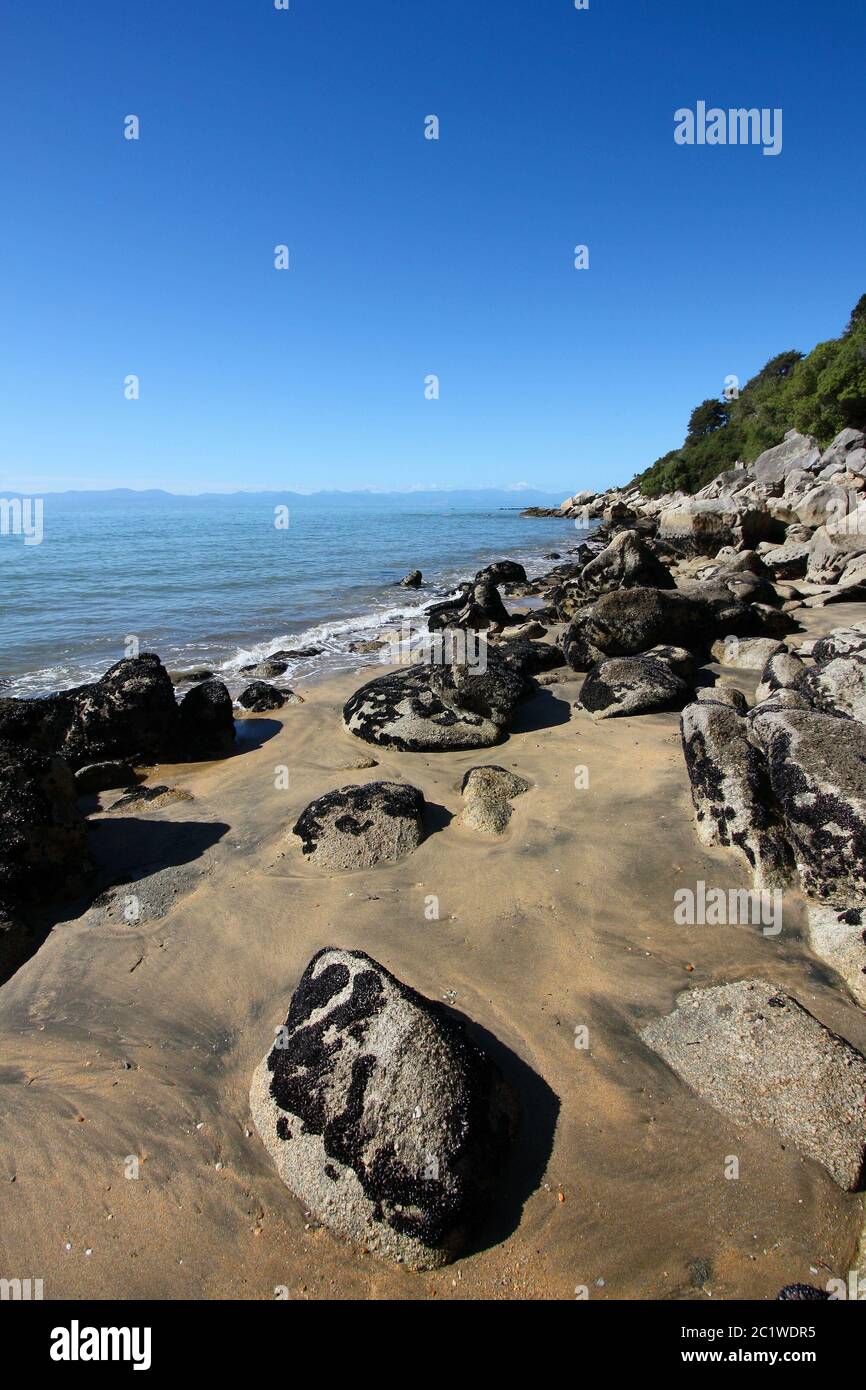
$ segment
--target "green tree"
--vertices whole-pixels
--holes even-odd
[[[729,422],[730,416],[727,402],[712,398],[706,400],[696,407],[690,416],[686,441],[686,445],[697,443],[701,439],[725,427]]]

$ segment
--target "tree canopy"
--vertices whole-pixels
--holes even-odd
[[[779,442],[790,428],[814,436],[824,447],[846,426],[866,428],[866,293],[855,306],[843,335],[819,344],[806,356],[793,348],[776,355],[733,397],[709,398],[699,403],[690,414],[684,445],[668,452],[635,478],[645,496],[655,497],[676,489],[692,493],[738,462],[750,463],[763,451]]]

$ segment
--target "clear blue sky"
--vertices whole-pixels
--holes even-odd
[[[542,485],[561,492],[623,480],[681,441],[690,409],[734,372],[744,380],[775,352],[836,335],[866,284],[863,64],[866,18],[853,0],[591,0],[588,12],[562,0],[295,0],[285,13],[266,0],[50,0],[2,3],[0,321],[2,337],[0,490],[157,485],[176,489]],[[754,148],[676,147],[673,111],[702,99],[713,105],[784,108],[784,149],[775,159]],[[572,269],[574,244],[590,245],[590,271]],[[274,244],[290,245],[291,270],[273,270]],[[141,141],[123,140],[124,116],[140,116]],[[441,118],[440,142],[423,139],[424,116]],[[141,400],[123,399],[126,374],[140,375]],[[424,400],[426,374],[440,375],[441,400]]]

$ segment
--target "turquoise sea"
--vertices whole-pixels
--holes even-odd
[[[4,694],[38,695],[98,676],[124,655],[127,637],[137,637],[141,650],[155,650],[170,669],[204,665],[224,676],[235,694],[243,679],[240,668],[282,647],[319,646],[323,655],[293,662],[283,680],[296,682],[370,663],[375,657],[348,652],[352,641],[373,638],[390,624],[415,623],[427,603],[450,592],[456,584],[496,558],[519,558],[531,576],[551,566],[544,553],[565,550],[579,539],[573,524],[558,518],[524,518],[517,507],[450,504],[446,493],[438,498],[344,494],[279,500],[276,494],[193,497],[133,493],[48,495],[44,500],[44,539],[28,546],[19,535],[0,535],[0,591],[3,605],[0,668]],[[394,585],[412,569],[422,570],[426,586],[415,592]],[[286,516],[274,508],[288,505],[288,525],[275,525]]]

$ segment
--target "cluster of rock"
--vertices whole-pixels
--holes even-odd
[[[210,678],[193,685],[179,703],[170,677],[157,656],[147,653],[118,662],[100,680],[39,699],[0,698],[0,978],[6,978],[31,952],[37,932],[33,914],[55,900],[77,896],[85,889],[91,870],[86,841],[86,822],[78,803],[79,795],[135,784],[135,766],[166,760],[196,760],[230,753],[234,739],[233,704],[224,683]]]
[[[672,495],[649,501],[636,490],[566,499],[560,514],[582,521],[603,519],[592,539],[538,589],[564,624],[559,643],[570,668],[586,674],[578,704],[598,718],[681,708],[682,741],[700,839],[708,846],[727,846],[747,864],[755,889],[800,885],[808,900],[810,945],[844,978],[856,1002],[866,1005],[866,623],[839,628],[812,644],[792,644],[796,610],[866,597],[866,435],[847,429],[825,450],[793,431],[752,465],[723,473],[694,497]],[[683,994],[673,1014],[646,1027],[642,1037],[699,1093],[725,1112],[769,1126],[826,1166],[842,1187],[855,1190],[863,1182],[866,1153],[866,1060],[776,986],[755,980]],[[731,684],[710,684],[709,662],[759,675],[753,700]]]
[[[577,567],[559,566],[559,583],[546,591],[557,616],[567,623],[560,642],[569,667],[586,674],[579,703],[597,718],[680,708],[683,746],[700,838],[705,844],[728,846],[748,864],[756,889],[800,883],[809,900],[812,949],[840,971],[858,1002],[866,1004],[866,799],[861,780],[866,757],[866,628],[841,628],[807,648],[785,641],[798,628],[794,611],[866,596],[866,435],[848,428],[823,452],[812,438],[792,432],[750,466],[724,472],[693,497],[676,494],[648,501],[637,490],[565,499],[562,515],[605,518],[593,541],[609,541],[601,553],[579,552]],[[730,685],[694,689],[695,672],[709,660],[760,674],[753,703]]]

